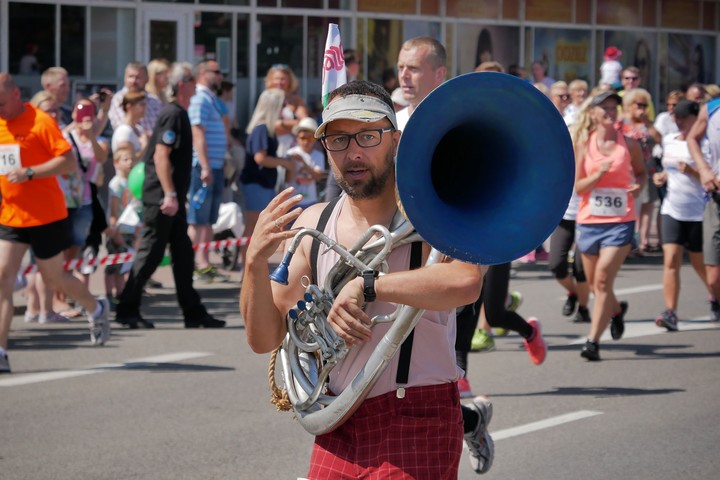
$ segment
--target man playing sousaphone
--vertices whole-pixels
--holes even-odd
[[[415,328],[407,381],[400,388],[398,370],[404,370],[396,354],[354,414],[334,431],[316,437],[308,479],[354,478],[387,478],[406,475],[419,479],[456,479],[462,450],[464,428],[456,382],[461,376],[455,362],[455,306],[472,303],[479,296],[482,280],[482,268],[449,259],[410,271],[410,265],[424,265],[431,246],[418,243],[419,249],[409,244],[394,248],[387,258],[388,274],[359,276],[342,287],[327,318],[333,329],[352,349],[331,373],[328,389],[339,395],[363,367],[390,325],[384,322],[368,329],[372,316],[393,313],[397,304],[410,305],[425,310]],[[383,88],[367,82],[351,82],[333,91],[323,114],[323,122],[315,133],[328,151],[331,168],[345,193],[332,208],[322,232],[342,245],[352,245],[373,225],[389,226],[396,210],[394,158],[400,139],[392,101]],[[316,228],[326,204],[316,204],[303,211],[294,208],[303,199],[289,188],[278,195],[261,214],[247,251],[240,307],[245,323],[248,342],[256,353],[266,353],[278,348],[286,334],[285,315],[306,292],[300,280],[305,276],[312,278],[311,255],[312,238],[304,238],[289,264],[289,286],[270,282],[268,261],[282,243],[296,234],[282,227],[294,221],[294,227]],[[317,278],[312,282],[320,286],[340,256],[322,245],[317,256]]]

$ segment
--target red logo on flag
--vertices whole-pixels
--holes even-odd
[[[345,65],[344,60],[343,53],[341,48],[336,46],[332,46],[327,50],[325,51],[324,58],[324,71],[328,71],[333,70],[341,71]]]

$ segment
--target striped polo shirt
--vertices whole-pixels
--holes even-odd
[[[191,99],[188,113],[190,120],[192,126],[198,125],[204,127],[208,158],[212,169],[219,169],[223,168],[224,158],[227,147],[227,142],[225,128],[222,118],[225,108],[221,101],[207,87],[198,84],[196,87],[196,93]],[[198,165],[199,161],[195,148],[193,148],[193,166]]]

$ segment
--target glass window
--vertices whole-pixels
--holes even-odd
[[[236,106],[237,123],[242,131],[249,120],[249,115],[254,105],[250,106],[250,99],[248,93],[250,91],[249,68],[249,15],[243,14],[237,14],[237,38],[235,42],[236,52],[236,72],[235,87],[234,91]]]
[[[61,10],[60,39],[60,65],[68,70],[69,75],[74,76],[85,76],[85,57],[86,37],[85,33],[86,15],[86,7],[68,6],[62,5]]]
[[[259,91],[264,90],[264,77],[271,66],[275,64],[286,64],[292,69],[296,76],[302,76],[303,56],[303,17],[293,16],[259,15],[258,22],[261,27],[260,38],[257,48],[257,74],[259,82]]]
[[[122,84],[122,80],[125,66],[136,58],[134,47],[135,33],[135,12],[131,9],[103,8],[92,7],[90,14],[91,21],[90,42],[91,49],[90,58],[90,76],[97,81],[107,81]]]
[[[415,35],[403,36],[403,20],[389,20],[367,19],[367,80],[383,85],[390,91],[397,86],[397,80],[396,67],[398,54],[404,38],[409,38]]]
[[[323,8],[324,0],[282,0],[282,7],[299,8],[314,8],[319,9]]]
[[[195,59],[196,63],[204,59],[214,59],[219,63],[221,71],[227,76],[231,71],[231,48],[232,22],[232,14],[219,12],[203,12],[200,16],[200,22],[195,24],[195,44],[193,50],[198,58]]]
[[[13,74],[32,77],[37,76],[45,69],[55,65],[55,15],[56,9],[55,5],[17,3],[10,3],[8,11],[9,21],[8,44],[9,58],[9,71]]]
[[[507,73],[509,65],[519,63],[519,43],[520,39],[518,27],[492,26],[486,26],[471,24],[458,24],[458,43],[461,47],[458,51],[458,75],[474,71],[479,64],[486,61],[496,61],[503,65]]]
[[[249,6],[249,0],[199,0],[201,4],[223,4],[228,5]]]
[[[591,37],[590,32],[585,30],[563,29],[535,28],[533,60],[541,63],[545,69],[546,76],[557,81],[561,80],[569,82],[577,78],[591,80],[590,61],[590,51]]]

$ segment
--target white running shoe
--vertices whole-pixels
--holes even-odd
[[[91,344],[95,345],[104,345],[110,337],[111,331],[109,316],[110,307],[106,298],[101,298],[96,301],[101,305],[102,309],[98,317],[94,318],[90,315],[87,317],[90,324]]]
[[[493,408],[491,402],[484,396],[476,396],[466,407],[478,413],[479,417],[478,423],[473,431],[464,434],[464,440],[470,454],[469,460],[474,471],[479,474],[483,474],[489,471],[492,465],[494,458],[494,443],[487,429],[492,417]]]

